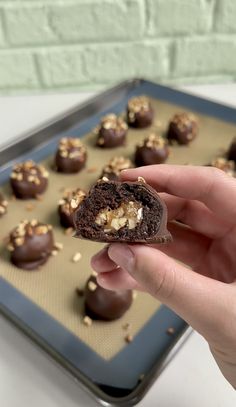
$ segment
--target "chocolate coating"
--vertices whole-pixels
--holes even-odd
[[[73,213],[78,207],[86,195],[84,191],[79,188],[73,191],[68,191],[59,202],[58,205],[58,211],[60,219],[61,226],[62,226],[66,228],[70,227],[74,227]]]
[[[3,196],[0,192],[0,217],[1,217],[6,214],[7,210],[8,202]]]
[[[236,164],[236,138],[234,138],[231,144],[227,153],[227,159],[229,160],[233,160]]]
[[[58,172],[67,173],[76,173],[80,171],[85,165],[87,157],[87,152],[85,147],[82,143],[80,139],[76,138],[62,138],[59,143],[58,149],[55,158],[55,165]]]
[[[127,118],[129,126],[137,128],[145,128],[151,125],[153,120],[154,113],[152,107],[148,98],[144,96],[139,96],[133,98],[129,100],[127,110]]]
[[[99,127],[95,128],[94,132],[97,137],[96,146],[103,148],[112,148],[117,147],[124,144],[126,137],[128,127],[124,120],[120,117],[119,117],[114,114],[109,114],[104,116],[101,121]]]
[[[117,319],[123,316],[125,312],[129,309],[132,303],[132,290],[116,291],[106,290],[97,284],[96,277],[92,276],[88,280],[86,284],[85,291],[85,313],[93,319],[104,320],[109,321]],[[93,290],[90,289],[91,282]]]
[[[11,186],[14,194],[17,198],[22,199],[30,199],[35,198],[39,195],[43,193],[46,189],[48,185],[48,173],[42,165],[38,165],[34,162],[30,160],[15,165],[11,174],[10,179]]]
[[[135,156],[135,162],[136,166],[141,166],[159,164],[165,162],[169,155],[169,149],[166,142],[163,137],[154,134],[150,134],[141,144],[136,147]]]
[[[31,221],[23,221],[10,233],[9,238],[8,250],[10,251],[11,256],[10,258],[12,263],[19,268],[27,270],[33,270],[37,269],[47,261],[53,249],[54,245],[52,230],[51,225],[47,225],[34,220]]]
[[[189,113],[184,112],[182,113],[176,114],[170,122],[167,134],[167,138],[169,141],[172,145],[174,141],[181,145],[185,145],[189,143],[194,140],[198,133],[198,126],[196,118],[194,115]]]
[[[104,167],[100,178],[106,177],[109,181],[110,180],[114,181],[119,179],[120,172],[125,169],[132,168],[133,166],[132,162],[124,157],[120,156],[122,157],[112,157],[108,164]]]
[[[74,213],[74,219],[76,230],[76,237],[102,242],[118,242],[165,243],[171,241],[171,236],[167,229],[167,209],[165,204],[160,198],[155,190],[141,180],[136,182],[127,182],[109,181],[101,180],[94,185],[91,189],[88,196],[84,199],[80,206]],[[103,211],[108,211],[108,215],[114,219],[114,228],[111,229],[107,222],[108,218],[104,217]]]

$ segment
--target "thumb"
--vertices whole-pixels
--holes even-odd
[[[202,276],[178,263],[174,260],[158,250],[149,246],[140,245],[112,244],[108,250],[108,255],[112,261],[125,270],[147,291],[156,298],[169,307],[205,337],[209,341],[214,342],[216,331],[227,329],[226,325],[227,321],[225,317],[227,310],[230,306],[229,301],[230,297],[229,292],[230,286],[224,283]]]

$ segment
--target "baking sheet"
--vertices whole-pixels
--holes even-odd
[[[22,285],[28,286],[26,297],[12,287],[12,281],[9,285],[6,277],[2,272],[4,264],[4,273],[9,265],[6,252],[1,241],[0,256],[4,256],[0,262],[0,299],[0,307],[4,314],[44,349],[63,366],[100,400],[113,405],[133,405],[142,397],[165,360],[167,355],[171,355],[174,344],[186,328],[186,323],[165,307],[159,305],[153,300],[158,311],[148,315],[142,329],[137,329],[132,343],[126,346],[123,341],[124,335],[120,325],[118,332],[122,332],[121,348],[111,358],[108,347],[103,356],[93,352],[92,347],[88,346],[75,334],[50,313],[37,305],[34,297],[33,302],[28,300],[32,287],[30,282]],[[58,118],[57,122],[51,123],[42,130],[36,130],[28,139],[17,144],[17,151],[15,146],[7,149],[1,155],[1,162],[5,165],[0,172],[0,183],[8,179],[10,172],[8,161],[13,159],[17,162],[17,152],[22,154],[20,161],[32,157],[37,161],[41,161],[47,156],[55,152],[58,139],[64,136],[82,136],[87,134],[90,153],[87,169],[72,177],[74,181],[70,185],[69,176],[62,176],[62,186],[83,186],[83,176],[89,168],[96,168],[96,172],[90,172],[86,175],[88,184],[92,183],[100,172],[102,165],[107,162],[106,157],[107,151],[99,151],[98,165],[94,164],[98,158],[98,149],[93,147],[91,130],[98,122],[101,116],[108,112],[120,113],[124,111],[128,98],[137,95],[146,94],[154,97],[156,116],[153,129],[164,132],[170,117],[177,112],[183,110],[196,111],[200,122],[201,134],[190,146],[173,147],[168,163],[207,164],[221,152],[236,133],[236,118],[235,109],[212,102],[146,81],[135,80],[123,84],[99,96],[89,103],[87,107],[77,108]],[[75,303],[74,284],[81,286],[85,280],[84,269],[89,268],[89,263],[83,255],[81,263],[71,264],[69,256],[66,260],[67,267],[72,269],[71,273],[67,273],[66,268],[62,273],[66,281],[71,281],[73,276],[73,294],[66,303],[74,315],[77,327],[82,323],[75,310],[76,307],[80,308],[81,304]],[[58,277],[58,269],[62,270],[63,250],[57,257],[50,259],[50,270],[54,270],[51,279],[55,288],[60,284]],[[50,221],[55,225],[56,241],[62,241],[56,213],[56,208],[53,204],[51,213],[47,208],[42,220]],[[23,218],[34,218],[46,203],[46,199],[41,202],[35,202],[38,207],[32,212],[26,211],[25,206],[29,203],[17,201],[17,210],[21,204]],[[146,130],[129,130],[129,144],[133,146],[149,132],[150,128]],[[33,290],[41,302],[45,304],[45,298],[52,295],[49,288],[46,284],[41,291]],[[16,223],[13,218],[17,213],[12,211],[11,215],[1,219],[0,224],[4,221],[8,232]],[[131,149],[124,148],[109,150],[109,157],[120,154],[122,150],[125,156],[130,155]],[[28,273],[18,270],[12,271],[8,270],[8,276],[16,274],[25,282],[24,273],[28,282]],[[146,301],[140,293],[134,303],[137,308],[140,300],[140,309],[144,310]],[[78,240],[69,238],[71,248],[75,243],[76,250],[81,252]],[[165,333],[170,326],[174,328],[175,334],[171,336]],[[52,195],[56,206],[61,190]],[[62,298],[56,288],[53,294],[60,303]],[[139,375],[145,373],[143,382],[139,384]],[[4,232],[0,230],[0,238],[6,237]],[[95,250],[96,242],[88,245]],[[91,333],[95,325],[85,330]],[[63,289],[64,300],[69,298]],[[40,272],[42,280],[47,272]],[[9,189],[4,187],[4,189],[9,196]],[[51,186],[55,184],[51,178]],[[51,166],[50,158],[47,165]],[[93,383],[100,383],[96,387]],[[9,204],[15,205],[16,201]],[[70,126],[70,130],[64,130]],[[129,322],[124,316],[125,322]]]

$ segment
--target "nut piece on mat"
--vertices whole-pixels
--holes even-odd
[[[55,158],[55,165],[58,172],[67,173],[76,173],[80,171],[85,165],[87,157],[87,152],[85,147],[79,138],[62,138],[59,143],[58,149]]]
[[[117,147],[124,144],[126,137],[128,127],[126,122],[121,118],[112,113],[107,115],[102,118],[100,124],[94,129],[94,133],[97,137],[96,144],[98,147],[105,148],[112,148]]]
[[[59,201],[58,204],[58,210],[60,221],[61,226],[66,227],[64,228],[74,227],[73,217],[73,213],[78,207],[86,195],[86,194],[82,189],[78,188],[75,190],[67,191]]]
[[[165,162],[169,155],[169,148],[166,140],[162,136],[152,133],[148,137],[143,140],[136,148],[135,155],[135,163],[137,167],[141,166],[159,164]]]
[[[114,320],[120,318],[130,307],[132,303],[132,290],[115,291],[107,290],[98,285],[97,281],[95,276],[91,276],[87,281],[84,294],[85,296],[85,313],[93,319],[100,320]]]
[[[74,213],[74,220],[76,231],[76,237],[102,242],[115,242],[166,243],[172,240],[171,236],[167,229],[167,209],[165,204],[160,198],[155,190],[144,182],[141,176],[137,182],[126,182],[110,181],[104,178],[96,183],[91,189],[88,195]]]
[[[54,243],[53,239],[52,226],[47,224],[44,224],[35,220],[27,221],[29,220],[25,220],[20,222],[16,228],[12,230],[9,236],[8,246],[7,247],[10,252],[10,258],[12,263],[19,268],[27,270],[33,270],[37,269],[46,262],[54,249]]]
[[[29,160],[22,163],[16,164],[13,168],[10,178],[11,187],[15,196],[20,199],[27,199],[36,198],[46,190],[48,183],[48,177],[49,175],[45,168],[41,165],[37,165],[36,163],[31,160]]]
[[[232,141],[228,151],[227,154],[227,159],[229,160],[233,160],[236,164],[236,136]]]
[[[5,213],[6,215],[7,210],[8,202],[3,196],[0,192],[0,219]]]
[[[195,139],[198,133],[198,125],[196,117],[193,114],[185,112],[183,112],[175,115],[172,119],[169,124],[169,127],[167,133],[167,139],[169,140],[170,144],[177,143],[181,145],[185,145],[188,144]]]
[[[128,101],[127,112],[127,118],[129,126],[136,128],[143,128],[147,127],[151,125],[153,120],[153,115],[154,115],[152,107],[149,100],[146,96],[139,96],[132,98]]]

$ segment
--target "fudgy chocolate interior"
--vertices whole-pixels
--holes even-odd
[[[76,229],[79,235],[87,239],[98,240],[105,238],[111,240],[116,239],[120,241],[130,241],[143,240],[147,237],[151,237],[156,235],[160,227],[163,208],[158,200],[147,190],[146,186],[129,183],[98,182],[92,189],[88,198],[83,201],[79,209],[75,214],[75,219]],[[130,229],[126,226],[116,230],[105,233],[104,228],[95,222],[97,216],[100,211],[108,207],[114,210],[121,206],[122,203],[131,201],[141,203],[143,208],[143,218],[134,229]]]

